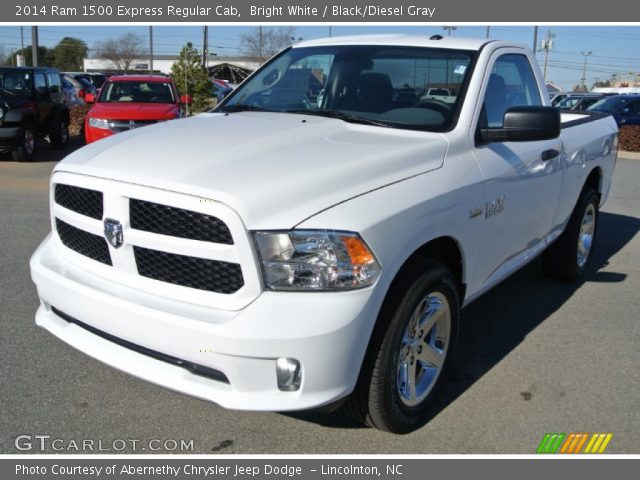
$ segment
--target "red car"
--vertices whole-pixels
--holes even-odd
[[[162,121],[178,118],[184,116],[184,106],[191,101],[188,96],[180,97],[174,83],[170,77],[157,75],[124,75],[108,77],[96,97],[90,94],[86,94],[85,101],[93,104],[85,119],[85,139],[87,144],[114,134]]]

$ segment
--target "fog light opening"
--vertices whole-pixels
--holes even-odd
[[[300,389],[302,375],[300,362],[295,359],[285,357],[277,359],[276,363],[277,381],[279,390],[284,391],[296,391]]]

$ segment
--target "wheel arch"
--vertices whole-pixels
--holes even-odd
[[[597,192],[600,197],[602,197],[602,184],[603,174],[602,170],[600,166],[595,166],[590,172],[585,181],[583,188],[583,190],[588,187],[592,188]]]

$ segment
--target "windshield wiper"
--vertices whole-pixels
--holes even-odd
[[[254,111],[267,112],[271,111],[258,106],[253,105],[239,104],[227,106],[220,110],[222,112],[233,113],[237,112]]]
[[[292,110],[287,110],[284,112],[288,113],[312,115],[338,119],[351,123],[355,123],[385,127],[389,127],[390,125],[386,123],[369,119],[362,117],[346,113],[339,110],[317,110],[297,109]]]

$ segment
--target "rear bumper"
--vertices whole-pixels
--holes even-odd
[[[41,304],[36,316],[36,323],[70,345],[107,364],[136,376],[171,389],[234,409],[279,411],[307,409],[331,403],[349,394],[355,385],[379,304],[375,287],[351,292],[319,293],[265,292],[243,310],[225,311],[183,303],[133,289],[95,276],[63,261],[50,235],[34,253],[30,263],[32,277],[37,287]],[[301,388],[293,392],[280,391],[277,386],[276,361],[280,356],[300,360],[303,374]],[[221,372],[228,379],[228,383],[207,377],[145,353],[145,349]],[[89,329],[67,320],[64,316],[73,317]],[[127,342],[142,347],[142,351],[126,347]],[[109,335],[123,341],[119,343],[109,340]]]

